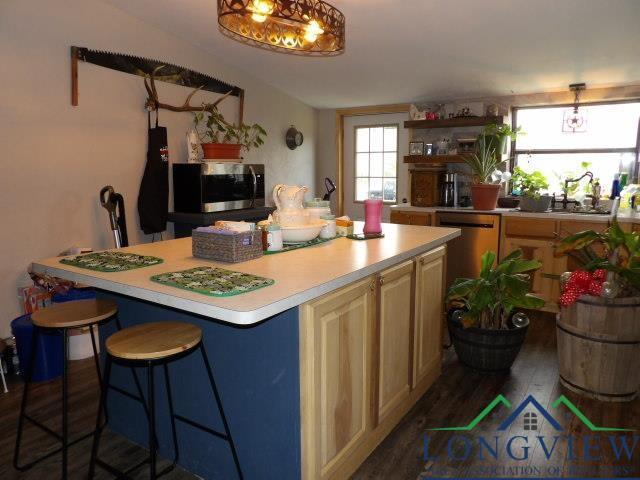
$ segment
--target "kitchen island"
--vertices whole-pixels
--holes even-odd
[[[163,258],[162,264],[118,273],[98,272],[61,264],[58,257],[35,262],[33,270],[96,287],[100,296],[117,301],[123,326],[166,320],[185,321],[200,325],[246,479],[346,478],[384,438],[440,373],[443,280],[446,243],[460,235],[457,229],[392,225],[384,225],[385,238],[363,241],[340,238],[308,248],[266,256],[250,261],[231,265],[193,258],[190,238],[133,246],[120,251]],[[271,286],[232,297],[213,297],[152,282],[150,276],[198,266],[217,266],[275,280]],[[222,428],[200,358],[192,354],[170,365],[176,412],[217,429]],[[227,443],[184,425],[179,425],[180,465],[203,478],[236,479],[232,457]],[[139,403],[115,393],[109,397],[109,427],[142,445],[147,441],[146,419]],[[158,375],[156,396],[160,455],[172,459],[171,436],[163,379]],[[127,369],[115,368],[112,376],[116,385],[134,391]],[[114,329],[108,324],[101,333],[103,341]]]

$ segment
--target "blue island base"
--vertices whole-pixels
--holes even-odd
[[[245,479],[299,479],[301,475],[300,428],[299,343],[298,308],[291,309],[249,328],[243,328],[128,297],[100,291],[98,297],[115,301],[119,307],[119,315],[123,327],[158,321],[180,321],[192,323],[202,328],[204,342],[238,454]],[[169,364],[169,368],[175,412],[220,432],[224,429],[199,351]],[[238,478],[228,442],[178,421],[179,466],[205,479],[232,480]],[[147,446],[148,432],[146,417],[141,404],[111,389],[108,394],[109,428],[138,444]],[[164,375],[161,367],[155,369],[156,426],[160,456],[170,460],[174,455]],[[128,368],[114,364],[111,383],[136,395],[135,384]],[[116,330],[114,321],[101,327],[101,343]],[[146,396],[146,369],[138,368],[137,373]],[[130,459],[132,464],[142,459]]]

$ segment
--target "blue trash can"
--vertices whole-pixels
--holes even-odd
[[[50,380],[62,376],[63,360],[62,335],[60,331],[54,330],[47,330],[41,329],[36,346],[35,364],[33,372],[32,381],[38,382]],[[31,356],[32,338],[35,328],[32,322],[30,313],[14,319],[11,323],[12,332],[16,340],[21,375],[24,379],[28,371]]]
[[[82,300],[95,299],[96,295],[95,290],[91,288],[84,288],[80,289],[76,288],[72,288],[65,294],[55,293],[52,298],[52,303],[62,303],[71,301]]]

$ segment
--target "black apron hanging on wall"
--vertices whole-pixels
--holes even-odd
[[[140,188],[138,200],[138,208],[140,219],[140,226],[145,234],[153,234],[163,232],[166,228],[168,212],[168,198],[169,194],[168,179],[168,152],[167,131],[166,127],[158,127],[158,111],[156,108],[156,127],[151,128],[150,111],[148,115],[148,145],[147,160]]]

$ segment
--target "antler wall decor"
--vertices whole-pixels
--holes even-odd
[[[190,104],[191,99],[198,91],[202,90],[203,86],[200,86],[194,89],[187,97],[183,105],[181,106],[176,106],[160,102],[155,84],[155,78],[157,73],[165,67],[163,66],[159,66],[150,74],[144,78],[144,84],[148,94],[148,97],[145,103],[145,107],[150,110],[164,109],[176,112],[193,112],[200,111],[203,109],[202,105],[198,106],[194,106]],[[211,104],[214,108],[221,102],[233,93],[232,89]],[[242,106],[243,94],[240,98],[240,123],[242,123]]]

